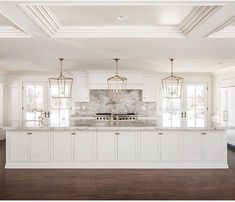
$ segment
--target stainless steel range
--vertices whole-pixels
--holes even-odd
[[[133,113],[119,114],[103,113],[97,113],[95,116],[97,120],[104,121],[110,120],[117,121],[133,121],[138,119],[138,118],[137,114]]]

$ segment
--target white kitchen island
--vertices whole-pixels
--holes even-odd
[[[172,129],[152,127],[148,126],[144,127],[84,127],[58,128],[14,128],[10,127],[6,128],[6,164],[5,168],[12,169],[18,169],[23,168],[32,169],[41,168],[39,169],[84,168],[144,168],[148,169],[181,168],[228,168],[227,159],[227,142],[226,135],[223,129],[210,128],[196,129]]]

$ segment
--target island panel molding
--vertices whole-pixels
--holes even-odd
[[[76,4],[50,4],[46,3],[34,4],[20,4],[21,8],[52,38],[118,38],[173,38],[183,38],[193,31],[210,17],[214,13],[223,6],[221,5],[203,5],[195,4],[197,5],[190,4],[190,6],[195,6],[192,10],[180,24],[176,25],[166,25],[144,26],[78,26],[80,25],[72,26],[64,26],[50,8],[50,6],[69,6],[67,5],[80,6],[85,4],[81,3],[80,5],[78,1]],[[115,6],[115,4],[107,3],[104,5],[111,5]],[[138,5],[140,4],[130,3],[127,5]],[[88,4],[91,5],[102,5],[104,4],[99,4]],[[180,4],[176,6],[185,6]],[[118,4],[116,5],[126,5],[124,4]],[[145,5],[149,5],[146,2]]]
[[[41,169],[84,168],[145,168],[154,169],[169,168],[192,169],[196,168],[209,169],[223,169],[228,168],[227,159],[227,138],[224,129],[160,129],[148,129],[147,127],[137,128],[113,127],[101,128],[91,127],[88,129],[59,129],[55,130],[43,129],[33,129],[29,130],[23,129],[7,129],[6,138],[6,163],[5,168],[14,169],[26,168],[30,169],[43,168]]]

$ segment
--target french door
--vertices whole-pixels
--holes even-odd
[[[51,95],[49,87],[48,82],[44,82],[23,82],[23,104],[22,108],[23,112],[23,126],[30,127],[40,127],[44,126],[55,127],[69,127],[70,105],[70,99],[62,98],[51,98]]]
[[[163,98],[163,108],[162,123],[163,127],[179,128],[182,127],[191,127],[196,128],[205,127],[207,124],[207,84],[205,83],[184,83],[183,85],[181,98],[167,99]]]

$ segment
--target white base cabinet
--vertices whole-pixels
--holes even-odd
[[[26,131],[7,131],[6,160],[6,168],[227,168],[227,143],[226,134],[221,130],[210,130],[206,131],[194,130],[162,130],[164,131],[152,130],[98,130],[64,130],[48,131],[44,130]]]
[[[73,132],[65,131],[56,131],[52,132],[52,153],[53,153],[52,160],[55,162],[69,162],[73,161]]]
[[[79,162],[88,162],[95,161],[95,131],[76,131],[73,133],[74,141],[74,161]]]

